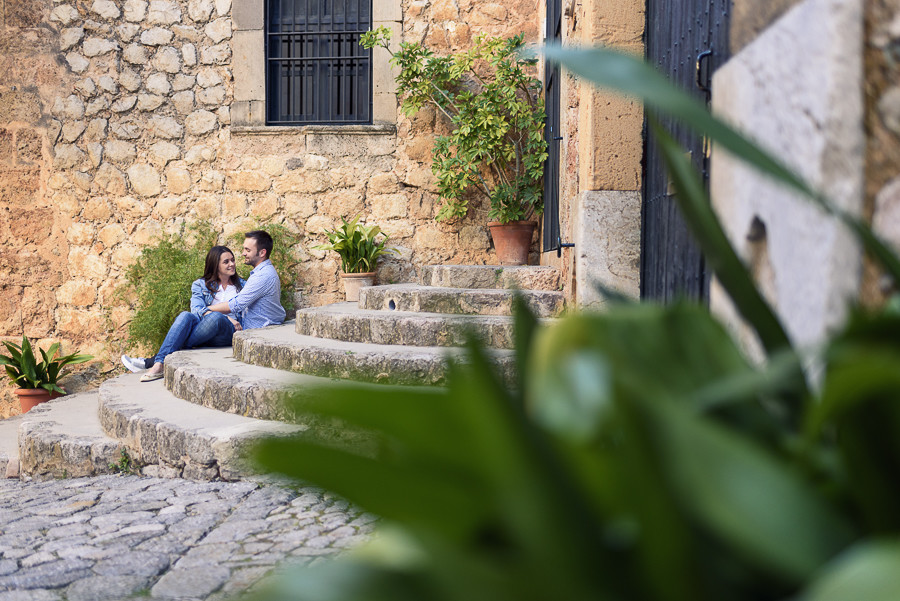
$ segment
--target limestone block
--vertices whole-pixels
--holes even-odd
[[[378,173],[369,178],[367,185],[367,194],[375,195],[384,194],[390,194],[400,190],[400,186],[398,178],[392,173]]]
[[[108,75],[102,75],[97,81],[97,85],[104,91],[109,93],[114,94],[118,91],[118,86],[114,79]]]
[[[134,145],[128,142],[117,140],[111,140],[105,143],[105,153],[106,159],[113,162],[121,165],[130,164],[136,156],[136,149]]]
[[[159,221],[150,219],[141,222],[136,229],[132,236],[133,242],[139,246],[146,246],[159,237],[162,233],[162,227]]]
[[[128,140],[133,140],[139,138],[144,130],[144,128],[133,120],[131,119],[127,119],[125,120],[112,122],[110,125],[110,129],[113,136],[119,139]]]
[[[195,27],[186,25],[172,25],[171,29],[179,40],[189,42],[196,44],[204,39],[204,34]]]
[[[430,16],[436,22],[458,21],[460,17],[459,8],[456,0],[437,0],[431,5]]]
[[[111,20],[118,19],[121,13],[115,3],[110,0],[95,0],[91,6],[91,11],[102,18]]]
[[[235,30],[261,30],[263,27],[263,17],[264,13],[263,4],[263,0],[242,0],[233,5],[232,15]]]
[[[127,238],[127,236],[123,227],[118,224],[111,224],[106,226],[105,226],[99,230],[97,237],[107,248],[112,248]]]
[[[80,119],[84,116],[85,104],[77,95],[71,95],[64,99],[56,99],[52,108],[52,113],[59,117],[71,120]]]
[[[194,107],[194,92],[188,90],[179,92],[172,96],[172,102],[177,112],[181,114],[187,114],[193,111]]]
[[[231,10],[232,6],[232,0],[215,0],[216,12],[217,16],[224,16],[228,15]]]
[[[89,192],[91,189],[91,185],[92,177],[87,173],[78,171],[74,173],[72,177],[72,182],[80,189],[85,192]]]
[[[334,229],[335,223],[333,218],[323,215],[317,215],[311,217],[306,221],[305,228],[308,233],[315,234],[324,234],[326,230]]]
[[[173,89],[176,91],[181,91],[188,90],[194,87],[196,80],[194,76],[181,73],[175,75],[173,82]]]
[[[895,178],[886,184],[878,193],[875,200],[875,209],[873,217],[873,229],[878,234],[894,248],[895,252],[900,252],[900,178]]]
[[[208,24],[204,27],[204,31],[208,37],[212,40],[214,44],[217,44],[232,37],[232,23],[230,19],[224,18],[220,18]]]
[[[414,224],[407,220],[399,219],[401,220],[393,220],[378,224],[389,238],[393,241],[412,238],[415,234],[416,229]]]
[[[84,206],[82,216],[86,219],[99,222],[106,222],[112,214],[111,210],[106,199],[94,197],[90,199]],[[100,173],[104,166],[112,167],[107,164],[101,165],[101,167],[95,180],[99,179]],[[124,190],[124,180],[123,182],[123,192]]]
[[[158,116],[150,119],[149,130],[151,134],[159,138],[166,139],[177,139],[181,138],[184,132],[184,128],[174,119],[170,117]]]
[[[75,142],[82,134],[85,130],[87,126],[84,121],[71,121],[73,122],[68,122],[63,126],[61,134],[64,141],[70,143]]]
[[[264,173],[257,171],[239,171],[229,173],[226,178],[226,184],[228,189],[236,191],[259,192],[269,190],[272,184],[270,177]]]
[[[93,182],[98,186],[98,189],[111,195],[116,195],[125,193],[126,189],[126,183],[124,174],[118,169],[109,163],[102,163],[98,169]],[[99,221],[105,221],[109,216],[107,205],[105,200],[101,199],[94,199],[89,201],[84,210],[85,217],[91,219]],[[96,203],[93,209],[92,208],[92,203]]]
[[[148,62],[148,55],[144,46],[136,44],[129,44],[123,51],[122,56],[125,61],[129,63],[143,65]]]
[[[96,301],[97,296],[96,289],[96,285],[88,281],[82,280],[71,280],[64,283],[56,290],[56,299],[59,304],[69,305],[79,307],[88,307]]]
[[[895,133],[900,133],[900,86],[895,85],[887,89],[882,95],[878,102],[878,109],[884,124],[887,128]]]
[[[181,9],[178,3],[167,0],[151,0],[147,16],[147,22],[153,24],[170,25],[181,22],[182,18],[182,14]]]
[[[129,111],[137,104],[137,96],[133,95],[129,95],[120,98],[112,104],[111,109],[113,112],[122,113]]]
[[[102,162],[104,149],[102,144],[98,142],[89,142],[86,146],[88,157],[94,167],[99,167]]]
[[[220,106],[224,103],[226,95],[226,91],[224,86],[216,86],[209,88],[200,90],[197,95],[197,100],[202,104],[210,106]]]
[[[82,73],[90,66],[90,62],[80,54],[76,52],[71,52],[66,55],[65,59],[71,70],[75,73]]]
[[[332,184],[329,172],[318,171],[314,172],[289,171],[274,182],[274,191],[280,194],[295,193],[311,194],[323,192],[329,189]]]
[[[150,152],[150,158],[153,163],[159,167],[163,167],[171,161],[176,160],[180,155],[180,147],[169,142],[161,141],[154,144],[149,148]]]
[[[178,197],[166,197],[157,201],[155,208],[160,217],[167,220],[183,214],[183,207],[184,203],[182,198]]]
[[[137,163],[127,169],[128,178],[132,188],[136,193],[142,196],[151,197],[157,195],[161,192],[161,186],[160,177],[157,171],[150,165],[141,163]]]
[[[192,208],[197,219],[204,219],[209,220],[218,217],[219,213],[218,199],[214,196],[204,196],[195,201]]]
[[[114,250],[111,257],[113,264],[122,269],[124,269],[132,265],[137,259],[140,253],[140,249],[132,244],[122,244]]]
[[[150,46],[160,46],[169,44],[173,40],[174,34],[170,30],[159,27],[156,27],[146,30],[141,33],[140,40],[142,44]]]
[[[167,46],[159,49],[154,56],[152,60],[152,65],[160,71],[173,74],[178,73],[181,69],[181,60],[180,53],[172,47]]]
[[[224,187],[225,181],[225,176],[221,172],[213,170],[204,171],[200,179],[199,186],[200,190],[207,191],[220,191]]]
[[[271,195],[266,195],[253,201],[250,206],[250,214],[255,217],[261,220],[265,220],[269,219],[277,213],[279,209],[277,196]]]
[[[77,223],[77,222],[70,225],[66,233],[66,239],[71,243],[76,245],[85,246],[90,245],[94,239],[94,226],[86,223]]]
[[[228,63],[231,56],[231,49],[228,43],[224,42],[214,46],[205,46],[200,49],[200,63],[206,65],[216,64],[220,65]]]
[[[171,166],[166,171],[166,184],[169,192],[175,194],[182,194],[188,191],[192,184],[192,178],[190,172],[184,168],[175,166]]]
[[[181,48],[182,58],[184,65],[191,67],[196,65],[198,61],[197,51],[195,46],[191,43],[183,44]]]
[[[148,91],[154,94],[163,95],[169,94],[171,90],[171,86],[166,75],[162,73],[154,73],[147,77],[145,84]]]
[[[419,227],[416,233],[415,243],[422,248],[431,249],[442,249],[455,248],[457,244],[457,235],[449,231],[442,231],[438,225],[434,224],[429,224]]]
[[[83,96],[88,98],[92,97],[96,94],[97,90],[96,85],[92,79],[88,77],[80,81],[75,84],[75,89]]]
[[[307,138],[307,148],[311,153],[328,156],[365,156],[369,157],[390,155],[395,151],[396,137],[391,135],[361,135],[309,134]]]
[[[135,23],[139,23],[145,18],[148,5],[147,0],[126,0],[123,7],[124,18],[128,21]]]
[[[80,247],[73,247],[68,254],[68,260],[69,270],[72,275],[76,277],[84,277],[98,280],[104,278],[108,272],[108,266],[100,256]]]
[[[399,193],[393,194],[374,195],[367,197],[367,202],[374,218],[377,220],[383,220],[406,217],[408,213],[408,199],[404,194]]]
[[[83,54],[87,57],[94,57],[109,53],[119,49],[117,43],[113,41],[101,38],[94,37],[90,37],[83,42],[82,49]]]
[[[438,183],[437,179],[429,169],[418,167],[414,167],[409,169],[403,181],[405,185],[424,189],[432,193],[438,193]]]
[[[70,144],[57,144],[55,148],[54,167],[58,169],[70,169],[82,163],[85,158],[85,153],[75,146]]]
[[[130,196],[120,196],[115,199],[116,208],[118,212],[127,216],[133,219],[138,219],[146,217],[151,214],[151,209],[148,203]]]
[[[459,243],[461,248],[468,249],[485,251],[490,249],[491,241],[488,229],[484,226],[478,226],[468,225],[460,228],[459,235]]]
[[[264,32],[260,29],[249,31],[238,31],[234,33],[232,42],[234,57],[232,63],[234,71],[234,95],[236,101],[253,101],[265,99]]]
[[[95,116],[100,113],[108,109],[110,105],[108,100],[104,97],[99,97],[89,102],[85,110],[85,115],[89,117]]]
[[[185,156],[185,162],[189,165],[196,165],[205,162],[210,162],[216,159],[217,153],[214,149],[204,145],[196,145],[189,148]]]
[[[386,21],[400,22],[403,17],[401,3],[393,1],[382,1],[380,2],[373,2],[372,9],[373,13],[372,18],[375,23]]]
[[[205,88],[221,85],[223,81],[218,69],[214,67],[203,67],[197,71],[196,82],[200,87]]]
[[[214,9],[214,5],[212,0],[190,0],[188,4],[188,15],[191,20],[198,23],[203,23],[208,21]]]
[[[84,29],[80,27],[76,27],[74,28],[65,28],[60,32],[59,43],[59,49],[62,51],[70,50],[82,40],[84,36]]]
[[[215,129],[217,120],[214,113],[204,110],[196,110],[185,118],[185,127],[188,133],[196,136],[205,134]]]
[[[64,26],[67,26],[80,19],[80,15],[75,7],[67,4],[55,7],[51,12],[50,17],[50,22],[58,22]]]
[[[245,196],[240,194],[228,194],[223,199],[223,216],[232,219],[245,216],[247,208],[247,201]]]
[[[125,23],[117,26],[116,29],[116,33],[122,42],[131,42],[135,37],[140,29],[140,26],[130,23]]]
[[[119,84],[123,86],[127,90],[132,92],[138,90],[142,84],[140,76],[133,70],[127,68],[122,70],[119,76]]]
[[[165,97],[152,94],[139,94],[137,98],[137,106],[139,110],[144,112],[153,111],[160,107],[165,101]]]
[[[32,339],[49,337],[54,329],[54,314],[57,304],[53,291],[43,287],[33,286],[28,286],[23,289],[23,294],[21,306],[21,316],[25,335]]]
[[[87,140],[96,141],[102,140],[106,138],[106,134],[108,123],[106,119],[100,118],[90,120],[85,131],[85,137]]]

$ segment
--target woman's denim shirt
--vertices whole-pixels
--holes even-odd
[[[209,290],[204,279],[200,278],[192,282],[191,289],[190,312],[201,318],[209,306],[215,303],[214,297],[215,293]],[[231,314],[237,321],[242,324],[242,315]],[[240,287],[243,288],[246,284],[246,280],[239,277]],[[218,281],[214,284],[218,289]]]

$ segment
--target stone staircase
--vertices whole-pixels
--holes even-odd
[[[422,268],[421,283],[377,286],[361,290],[359,303],[340,303],[297,311],[296,319],[279,326],[236,333],[232,348],[182,351],[167,358],[164,380],[140,384],[138,374],[127,374],[107,381],[95,392],[73,395],[47,403],[22,416],[0,421],[0,477],[56,478],[85,476],[137,468],[145,475],[210,480],[231,480],[255,477],[242,452],[258,437],[288,435],[314,428],[319,436],[330,424],[317,424],[290,413],[282,402],[286,394],[312,395],[342,379],[373,387],[439,385],[445,383],[447,359],[460,354],[459,348],[470,334],[480,338],[506,379],[513,381],[513,323],[510,315],[514,289],[518,289],[534,313],[547,320],[558,316],[565,307],[557,270],[550,267],[431,266]]]

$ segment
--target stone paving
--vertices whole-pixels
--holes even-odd
[[[375,517],[350,507],[347,502],[313,487],[290,488],[246,482],[208,482],[115,475],[89,478],[35,482],[0,480],[0,601],[118,601],[137,598],[219,601],[251,588],[268,573],[298,563],[309,564],[362,541],[371,532]]]

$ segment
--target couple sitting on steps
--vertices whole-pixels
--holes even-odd
[[[164,360],[170,353],[187,348],[230,346],[235,331],[282,324],[287,314],[280,303],[281,284],[279,277],[270,260],[273,244],[273,238],[265,231],[253,231],[245,234],[242,253],[245,263],[253,268],[246,281],[237,276],[235,258],[231,250],[223,246],[215,246],[208,252],[203,277],[194,281],[191,287],[190,311],[180,313],[169,330],[157,354],[149,358],[135,358],[123,355],[120,361],[132,372],[148,371],[140,378],[143,383],[163,378]]]

